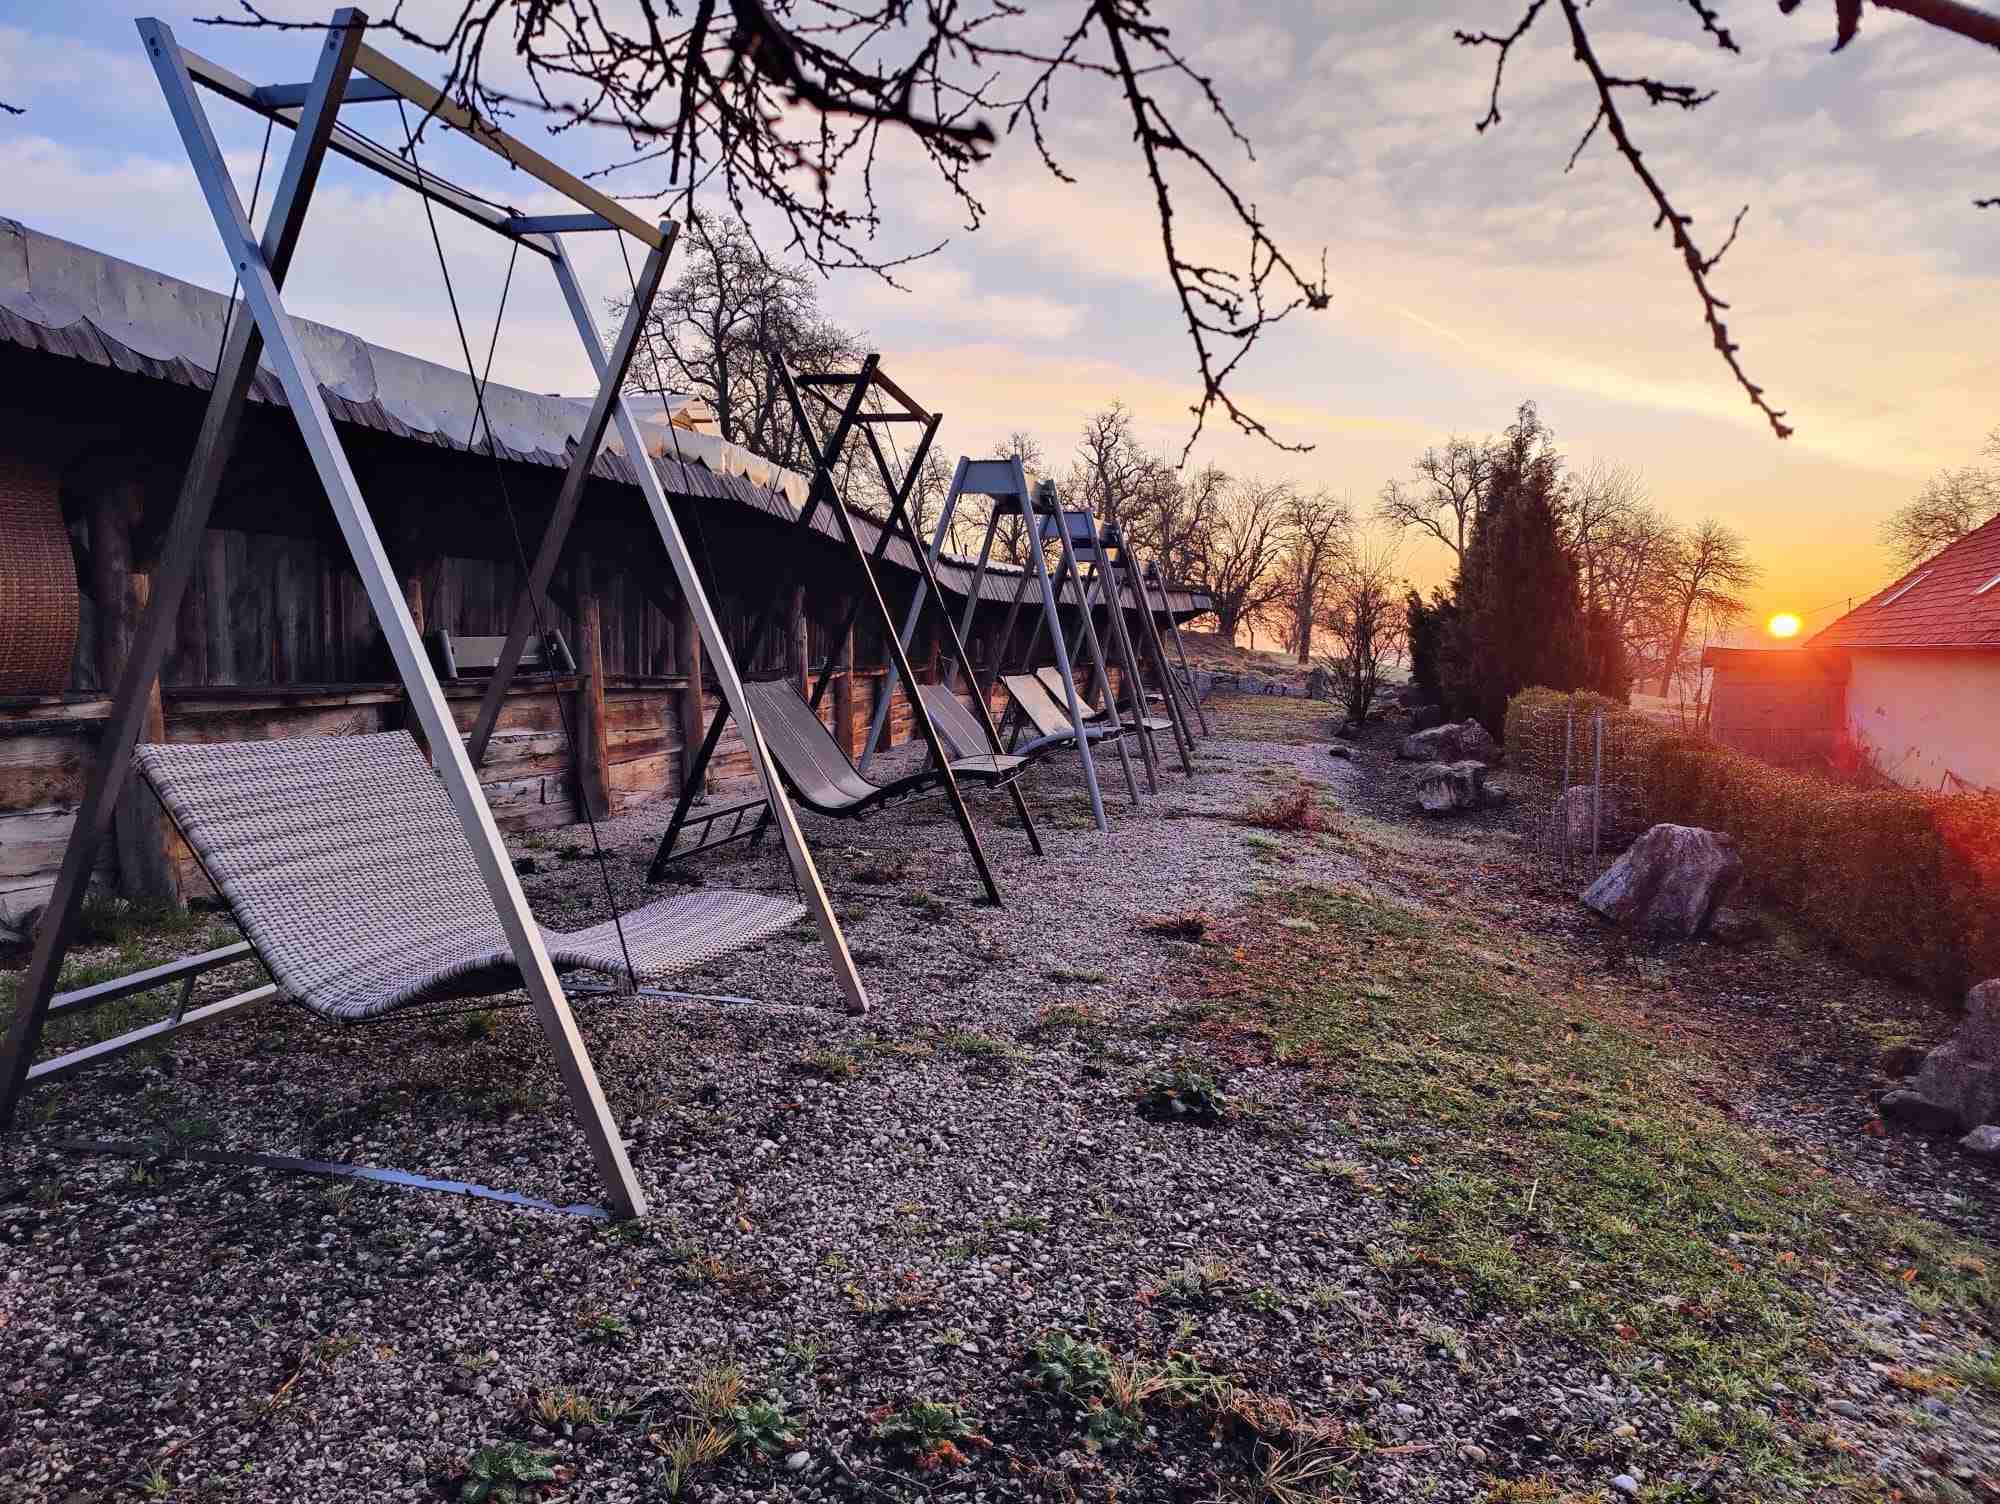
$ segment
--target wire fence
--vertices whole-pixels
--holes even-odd
[[[1550,881],[1566,887],[1586,886],[1608,868],[1649,825],[1646,749],[1654,738],[1635,716],[1610,714],[1590,697],[1576,696],[1514,712],[1509,719],[1507,746],[1510,790],[1527,817],[1530,848]]]

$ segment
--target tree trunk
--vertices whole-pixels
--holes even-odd
[[[1681,612],[1676,629],[1671,641],[1670,650],[1663,665],[1658,692],[1663,699],[1670,694],[1673,677],[1677,673],[1680,657],[1684,647],[1692,610],[1691,604]]]
[[[110,483],[93,498],[90,514],[94,594],[97,611],[96,659],[99,678],[107,692],[114,689],[135,644],[150,597],[151,575],[134,567],[131,532],[144,500],[138,480]],[[119,892],[128,899],[178,905],[182,898],[178,874],[169,854],[170,823],[154,794],[141,778],[129,778],[115,810],[113,829]],[[146,716],[139,738],[146,742],[165,742],[166,736],[158,678],[148,687]]]

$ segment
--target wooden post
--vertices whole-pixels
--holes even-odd
[[[90,519],[94,593],[97,610],[96,665],[101,685],[117,683],[133,647],[140,622],[151,599],[151,575],[132,558],[132,530],[143,509],[143,485],[137,478],[125,478],[101,486],[91,498]],[[120,894],[131,899],[178,904],[182,898],[178,876],[169,854],[167,819],[155,796],[141,779],[127,783],[116,805],[113,830]],[[156,677],[149,687],[139,741],[164,742],[166,735],[159,682]]]
[[[788,646],[787,667],[802,695],[810,693],[809,633],[806,603],[806,590],[802,585],[793,589],[788,604],[786,642]]]
[[[590,557],[579,550],[574,566],[576,617],[580,653],[578,668],[583,678],[577,694],[576,741],[575,753],[578,811],[600,819],[610,814],[608,730],[605,703],[605,667],[601,605],[592,577]]]
[[[696,753],[706,731],[708,712],[705,703],[704,675],[701,640],[690,608],[684,594],[677,604],[675,632],[679,671],[686,676],[687,683],[679,699],[679,717],[681,738],[681,791],[686,792],[695,772]],[[707,790],[696,790],[697,796]]]
[[[843,638],[832,646],[833,665],[834,735],[845,752],[851,757],[859,756],[855,733],[855,633],[851,625]],[[852,600],[844,598],[837,603],[836,618],[843,621],[851,620]]]

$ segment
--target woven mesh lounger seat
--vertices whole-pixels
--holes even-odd
[[[407,732],[239,743],[140,745],[139,766],[231,907],[244,932],[284,993],[322,1016],[353,1022],[414,1004],[506,991],[519,984],[512,952],[446,791]],[[784,897],[705,888],[649,904],[621,921],[634,970],[642,979],[676,973],[781,930],[806,914],[805,905]],[[541,932],[554,966],[624,975],[625,959],[610,921],[579,932]]]
[[[788,680],[745,683],[745,693],[769,751],[798,800],[814,812],[836,818],[855,818],[886,802],[929,790],[942,782],[942,771],[932,766],[882,785],[862,776],[811,707]],[[999,788],[1019,775],[1027,761],[1021,756],[983,753],[969,756],[953,756],[950,766],[955,777]]]
[[[1142,728],[1155,733],[1171,731],[1174,725],[1169,718],[1149,716],[1139,723],[1129,718],[1108,716],[1105,711],[1086,702],[1083,707],[1089,715],[1088,725],[1110,722],[1115,719],[1128,731]],[[1037,670],[1037,677],[1059,704],[1066,700],[1066,693],[1059,670],[1050,665]]]
[[[995,761],[996,754],[988,753],[986,728],[970,707],[944,684],[925,684],[918,687],[918,691],[942,741],[957,763],[961,761]],[[1074,737],[1066,734],[1058,737],[1039,736],[996,756],[1009,757],[1024,763],[1032,763],[1057,743],[1074,741]]]

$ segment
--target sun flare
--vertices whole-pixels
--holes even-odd
[[[1772,637],[1782,639],[1792,638],[1799,632],[1801,625],[1800,617],[1791,613],[1782,613],[1772,616],[1767,624],[1767,630]]]

